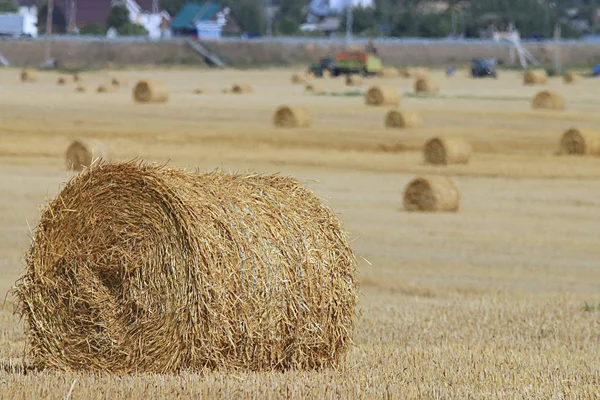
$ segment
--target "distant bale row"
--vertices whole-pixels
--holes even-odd
[[[169,91],[167,87],[163,82],[157,81],[149,81],[143,80],[136,83],[133,90],[133,97],[136,102],[141,103],[155,103],[164,102],[168,101],[169,95]]]
[[[385,126],[389,128],[413,128],[422,126],[423,122],[420,114],[415,111],[403,110],[395,109],[390,111],[386,114],[385,121]]]
[[[580,82],[582,78],[581,77],[578,73],[572,71],[568,71],[563,75],[563,79],[565,83],[576,83]]]
[[[438,212],[455,212],[459,210],[460,194],[458,189],[450,178],[437,176],[432,176],[428,177],[420,177],[410,182],[406,187],[404,193],[404,206],[407,211]]]
[[[459,164],[468,164],[472,149],[471,144],[463,138],[459,137],[436,137],[427,141],[424,147],[425,162],[438,165]]]
[[[372,106],[395,105],[399,105],[400,101],[400,96],[398,92],[395,88],[391,87],[373,86],[365,93],[365,103]]]
[[[108,148],[104,143],[97,141],[91,141],[75,140],[68,146],[65,156],[67,169],[76,171],[80,171],[91,166],[94,162],[98,162],[101,160],[106,160],[108,156]]]
[[[547,84],[548,78],[547,71],[539,69],[540,70],[530,70],[525,72],[523,78],[523,83],[526,85]]]
[[[532,109],[564,110],[566,106],[566,102],[564,97],[556,92],[550,91],[541,91],[535,95],[532,101]]]
[[[274,120],[274,126],[284,128],[307,127],[311,125],[311,118],[310,114],[306,108],[297,106],[293,107],[289,106],[280,106],[276,111],[273,118]]]
[[[571,128],[564,133],[561,139],[560,146],[560,154],[577,155],[600,155],[600,133],[589,131],[583,131],[575,128]]]
[[[420,93],[437,93],[439,92],[439,88],[437,84],[432,80],[429,78],[418,78],[415,82],[415,89],[414,87],[415,92]]]
[[[26,257],[26,268],[14,290],[18,311],[24,319],[29,354],[32,366],[81,371],[101,371],[120,374],[139,373],[164,373],[204,369],[260,371],[334,368],[344,360],[355,328],[357,299],[356,259],[338,218],[320,199],[294,179],[273,175],[186,172],[154,165],[131,163],[103,163],[76,175],[44,209]]]

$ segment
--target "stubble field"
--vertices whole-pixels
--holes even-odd
[[[463,70],[450,80],[440,72],[431,73],[441,88],[439,96],[414,97],[412,79],[369,79],[362,88],[347,88],[341,78],[318,81],[330,95],[315,95],[290,82],[291,70],[221,71],[166,70],[106,71],[85,74],[89,85],[105,83],[115,76],[130,82],[113,93],[74,93],[75,83],[56,86],[57,73],[40,73],[38,82],[22,84],[17,70],[0,70],[0,295],[7,294],[23,269],[23,258],[42,205],[56,194],[73,173],[64,168],[64,152],[72,139],[98,138],[110,148],[111,159],[155,161],[189,169],[239,171],[278,172],[300,179],[338,214],[350,236],[359,261],[360,316],[347,362],[338,370],[274,373],[189,372],[175,376],[139,375],[122,377],[30,370],[24,353],[25,337],[9,296],[0,313],[0,398],[74,398],[366,398],[600,398],[600,388],[600,158],[556,155],[560,137],[570,127],[600,130],[600,80],[587,79],[571,86],[554,77],[544,86],[524,86],[517,72],[501,72],[498,80],[468,78]],[[403,189],[413,178],[423,175],[450,175],[462,194],[458,213],[408,213],[402,208]],[[421,112],[425,126],[407,130],[386,129],[382,121],[389,107],[366,107],[362,97],[342,93],[363,91],[372,84],[393,85],[403,96],[400,107]],[[470,140],[474,151],[468,165],[437,167],[424,165],[421,147],[428,138],[441,135],[461,135]],[[276,106],[284,104],[307,106],[312,115],[312,127],[292,130],[275,129],[271,119]],[[167,104],[133,104],[130,86],[138,79],[160,79],[170,87],[170,98]],[[530,100],[541,88],[555,90],[567,98],[567,111],[532,111]],[[252,83],[255,93],[239,95],[219,93],[235,83]],[[211,90],[212,94],[192,94],[198,88]]]

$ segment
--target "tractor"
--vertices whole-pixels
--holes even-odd
[[[335,55],[335,59],[331,57],[327,57],[322,59],[317,63],[312,64],[308,69],[307,74],[314,77],[335,77],[342,75],[358,74],[362,76],[371,76],[376,74],[382,69],[382,62],[378,57],[372,54],[364,52],[342,52]]]
[[[496,68],[497,60],[495,59],[476,58],[472,59],[471,66],[471,73],[472,77],[490,77],[497,78]]]

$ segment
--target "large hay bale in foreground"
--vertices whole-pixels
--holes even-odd
[[[133,89],[133,97],[136,102],[143,103],[152,103],[167,102],[169,97],[169,91],[167,87],[163,82],[157,81],[151,81],[143,80],[137,82]]]
[[[346,76],[345,82],[347,86],[362,86],[363,84],[363,79],[360,75],[356,74],[351,74]]]
[[[581,81],[582,77],[576,72],[572,71],[568,71],[563,75],[563,79],[565,83],[577,83]]]
[[[458,189],[450,178],[434,176],[436,177],[420,177],[410,182],[405,189],[404,200],[404,206],[407,211],[444,212],[454,212],[459,210],[460,194]]]
[[[278,127],[290,128],[297,127],[309,127],[311,122],[311,117],[309,112],[305,107],[301,107],[279,106],[276,111],[273,118],[275,126]]]
[[[542,69],[536,70],[530,70],[525,72],[523,78],[523,84],[527,85],[546,84],[548,80],[548,76],[546,71]]]
[[[574,128],[573,128],[566,131],[561,138],[560,147],[560,154],[579,155],[600,155],[600,133],[588,131],[584,131]]]
[[[38,78],[38,75],[36,70],[32,69],[23,69],[20,74],[20,78],[21,82],[36,82]]]
[[[431,79],[426,77],[421,77],[423,78],[418,78],[415,82],[415,84],[414,89],[416,93],[437,93],[439,92],[439,88],[437,84]]]
[[[295,179],[273,175],[239,175],[214,172],[205,174],[169,169],[162,166],[121,163],[98,165],[75,176],[43,212],[26,259],[26,269],[14,291],[23,318],[30,360],[34,366],[76,370],[98,370],[116,373],[147,372],[165,373],[185,369],[218,368],[260,371],[336,367],[343,359],[352,339],[357,301],[354,254],[335,214]]]
[[[231,92],[235,94],[244,94],[251,93],[253,92],[253,88],[251,85],[247,84],[234,84],[232,87]]]
[[[66,167],[70,170],[80,171],[91,166],[93,162],[96,162],[103,159],[105,160],[108,156],[108,149],[106,145],[98,141],[91,141],[75,140],[68,146],[65,156],[65,161]]]
[[[422,119],[420,114],[414,111],[402,110],[391,110],[386,114],[385,121],[385,126],[393,128],[407,128],[418,127],[422,126]]]
[[[365,94],[365,103],[368,105],[378,106],[389,105],[399,105],[400,101],[400,96],[397,90],[393,87],[372,86]]]
[[[459,137],[436,137],[427,141],[424,147],[424,158],[427,163],[439,165],[458,164],[467,164],[472,150],[471,144],[463,138]]]
[[[532,109],[542,109],[561,110],[565,110],[566,102],[563,96],[555,92],[551,91],[541,91],[535,95],[532,101]]]

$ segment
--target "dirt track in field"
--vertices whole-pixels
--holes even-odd
[[[115,76],[130,81],[114,93],[74,93],[75,84],[56,86],[57,73],[41,73],[37,83],[20,84],[17,70],[0,70],[0,294],[5,295],[19,275],[30,232],[46,199],[54,197],[71,174],[64,166],[64,153],[72,138],[97,138],[109,146],[112,159],[125,160],[136,158],[205,171],[215,169],[278,172],[301,179],[337,212],[351,235],[360,264],[362,314],[347,370],[282,374],[241,374],[241,378],[214,373],[186,385],[189,376],[167,378],[168,385],[156,386],[156,377],[134,377],[118,380],[107,377],[78,376],[73,398],[91,396],[168,397],[175,386],[181,394],[218,393],[234,396],[256,392],[276,397],[283,386],[294,398],[328,392],[330,397],[410,397],[480,398],[511,397],[592,396],[600,391],[600,310],[582,311],[585,302],[600,304],[600,158],[557,156],[560,135],[570,127],[600,130],[600,80],[588,79],[570,86],[553,77],[546,86],[524,87],[517,72],[501,72],[499,79],[472,80],[462,72],[450,80],[439,72],[432,72],[441,89],[438,96],[423,98],[413,96],[412,79],[369,79],[361,89],[345,87],[341,78],[318,82],[332,95],[313,95],[290,83],[291,70],[197,72],[192,70],[99,72],[86,74],[87,84],[97,86]],[[66,395],[73,377],[68,374],[19,374],[25,335],[9,305],[0,314],[0,361],[7,372],[0,372],[0,390],[18,397]],[[403,189],[413,177],[430,174],[451,175],[461,192],[460,212],[453,214],[406,213],[402,208]],[[400,107],[421,112],[424,127],[396,131],[383,126],[386,107],[365,107],[362,97],[340,94],[364,90],[372,84],[391,85],[404,95]],[[424,165],[421,148],[426,139],[441,135],[462,135],[471,141],[474,152],[468,165],[437,167]],[[275,129],[271,121],[275,107],[284,104],[307,106],[312,115],[312,127],[294,130]],[[169,103],[140,105],[131,100],[131,86],[138,79],[162,79],[171,90]],[[567,97],[567,111],[531,111],[532,96],[541,89],[552,89]],[[236,82],[253,84],[253,94],[236,95],[219,93]],[[210,89],[214,94],[194,95],[193,89]]]

